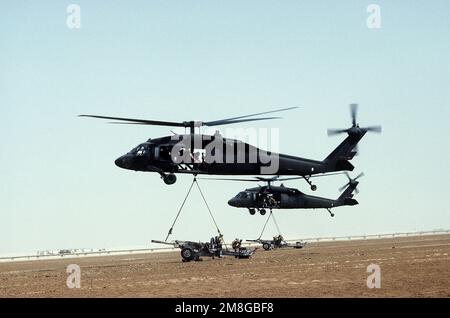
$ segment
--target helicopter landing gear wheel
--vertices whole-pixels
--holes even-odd
[[[256,212],[254,208],[250,208],[249,211],[250,215],[255,215]]]
[[[264,209],[260,209],[259,211],[261,215],[265,215],[266,214],[266,210]]]
[[[174,184],[176,182],[177,178],[175,174],[171,173],[169,174],[167,174],[163,176],[163,180],[165,184],[170,185]]]
[[[332,218],[333,217],[334,217],[335,214],[330,210],[332,209],[327,208],[327,210]]]
[[[309,184],[312,191],[316,191],[317,190],[317,186],[315,185],[309,180],[311,176],[303,176],[303,179]]]

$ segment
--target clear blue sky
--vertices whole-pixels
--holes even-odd
[[[364,171],[366,175],[360,182],[359,206],[335,209],[336,217],[331,219],[326,211],[288,211],[275,214],[285,237],[290,238],[450,228],[449,190],[450,168],[450,34],[450,1],[144,1],[75,1],[81,8],[81,29],[67,29],[66,22],[68,1],[0,1],[0,178],[0,254],[61,248],[147,246],[151,239],[163,239],[191,181],[190,176],[180,176],[175,186],[166,186],[155,173],[137,173],[120,169],[113,164],[116,158],[146,139],[171,134],[166,127],[117,126],[94,120],[77,118],[78,114],[87,113],[167,120],[214,119],[290,106],[302,106],[278,121],[258,123],[255,127],[280,127],[280,152],[322,160],[344,137],[326,137],[328,127],[348,127],[350,123],[348,103],[360,103],[359,122],[364,125],[382,124],[383,135],[366,135],[360,145],[361,155],[354,160],[355,174]],[[226,238],[256,238],[266,218],[227,206],[227,200],[249,184],[203,183],[204,191]],[[214,234],[214,227],[195,191],[174,231],[174,239],[205,240]],[[319,188],[315,194],[334,198],[339,195],[337,188],[346,182],[344,175],[316,180]],[[368,29],[366,8],[371,3],[381,5],[381,29]],[[295,181],[288,184],[309,193],[305,182]],[[267,235],[275,235],[275,227],[269,226]]]

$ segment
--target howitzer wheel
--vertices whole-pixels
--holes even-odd
[[[268,250],[270,250],[271,245],[269,243],[265,242],[265,244],[264,242],[262,246],[263,248],[263,249],[267,251]]]
[[[191,261],[195,259],[195,255],[194,251],[191,248],[187,247],[183,247],[181,251],[181,257],[182,257],[184,261]]]

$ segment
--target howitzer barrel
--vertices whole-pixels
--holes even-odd
[[[175,247],[179,246],[178,245],[178,243],[177,242],[173,243],[175,242],[168,242],[156,240],[151,240],[152,243],[156,243],[160,244],[171,245]]]
[[[248,239],[245,241],[250,242],[255,242],[259,243],[263,241],[259,239],[257,240],[248,240]]]

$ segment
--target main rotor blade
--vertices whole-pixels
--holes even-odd
[[[254,177],[257,179],[261,181],[268,182],[277,181],[279,177],[280,176],[275,176],[271,178],[258,177]]]
[[[253,179],[248,179],[230,178],[198,178],[196,179],[205,180],[211,180],[228,181],[236,181],[253,182],[261,182],[261,180]]]
[[[364,175],[364,172],[361,172],[357,177],[352,180],[355,181],[361,177],[365,176]]]
[[[119,121],[129,124],[152,125],[166,126],[181,127],[191,127],[194,122],[192,121],[174,122],[166,121],[150,120],[130,118],[115,117],[94,115],[85,115],[83,114],[78,117],[87,117],[103,119],[107,119]],[[297,108],[299,107],[291,107],[287,108],[279,109],[275,110],[242,116],[206,122],[201,123],[206,126],[216,126],[220,125],[240,123],[240,122],[257,121],[274,119],[278,119],[282,117],[247,118],[254,116],[271,113],[285,111]]]
[[[325,177],[335,175],[340,175],[344,173],[342,172],[336,172],[334,173],[327,173],[321,174],[311,175],[310,178],[321,177]],[[346,172],[345,170],[344,172]]]
[[[266,120],[277,119],[281,119],[281,117],[265,117],[263,118],[246,119],[230,120],[221,120],[209,122],[203,122],[202,124],[206,126],[216,126],[228,124],[233,124],[243,122],[257,121]]]
[[[319,174],[315,175],[311,175],[309,178],[321,177],[325,177],[335,175],[340,175],[344,173],[342,172],[337,172],[337,173]],[[279,178],[275,180],[277,181],[286,181],[291,180],[302,179],[305,177],[300,176],[299,177],[295,177]]]
[[[356,126],[356,118],[357,114],[358,104],[350,104],[351,115],[352,121],[352,125],[355,126]]]
[[[247,179],[239,178],[198,178],[196,179],[205,180],[210,180],[231,181],[241,181],[248,182],[246,181],[253,182],[266,182],[270,181],[271,182],[284,181],[302,179],[305,177],[301,176],[283,178],[280,178],[277,176],[275,176],[271,178],[257,177]],[[318,175],[314,175],[310,176],[310,178],[317,177],[324,177],[334,175],[339,175],[344,173],[342,172],[338,172],[336,173],[322,174]]]
[[[155,120],[151,120],[135,119],[131,118],[111,117],[107,116],[89,115],[79,115],[79,117],[88,117],[93,118],[106,119],[122,121],[129,124],[153,125],[166,126],[182,127],[186,127],[190,126],[187,123],[179,122],[157,121]]]
[[[234,117],[223,119],[212,121],[211,121],[204,123],[205,125],[212,126],[220,125],[223,122],[233,121],[239,119],[251,117],[260,115],[272,113],[276,112],[280,112],[298,108],[300,107],[287,107],[289,108],[284,108],[275,110],[258,113],[247,115]]]
[[[283,178],[279,178],[272,180],[275,181],[287,181],[292,180],[303,179],[303,177],[299,176],[301,177],[297,177]]]

